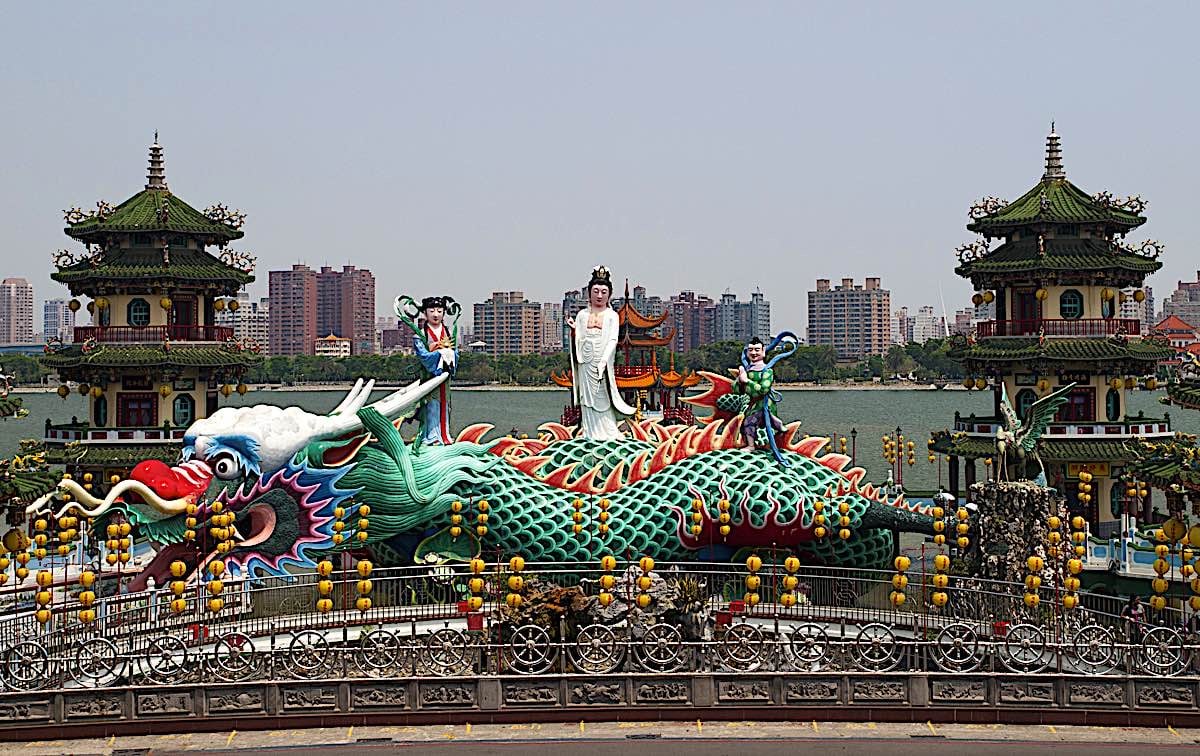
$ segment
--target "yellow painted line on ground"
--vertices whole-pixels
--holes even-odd
[[[702,733],[703,729],[703,727],[702,723],[700,719],[697,719],[696,722],[697,731],[701,733]]]
[[[108,747],[111,748],[114,746],[116,738],[115,734],[111,736],[110,737],[108,743]]]
[[[584,734],[585,730],[585,724],[583,720],[579,720],[579,732]]]
[[[1179,732],[1177,732],[1169,723],[1167,726],[1168,731],[1173,735],[1178,738],[1182,737]]]
[[[229,733],[225,746],[228,747],[231,743],[235,737],[237,733],[236,728]]]
[[[348,728],[346,735],[346,739],[348,740],[352,739],[353,735],[354,726],[350,725]]]
[[[818,732],[818,725],[816,720],[814,719],[811,724],[812,724],[812,728],[814,732],[814,733]]]
[[[932,735],[938,735],[937,731],[930,721],[927,720],[927,726]]]
[[[1058,734],[1056,728],[1052,725],[1046,725],[1046,727],[1050,733],[1054,734]]]
[[[465,731],[467,735],[470,735],[472,731],[472,726],[470,722],[466,722],[465,725]]]
[[[443,734],[444,739],[455,739],[455,735],[452,731],[448,731]]]

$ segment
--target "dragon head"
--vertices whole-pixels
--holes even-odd
[[[281,574],[289,563],[311,565],[306,553],[329,541],[334,508],[357,493],[357,487],[339,485],[357,451],[370,440],[357,413],[367,410],[391,423],[414,413],[421,400],[447,378],[441,375],[423,383],[414,383],[364,408],[375,383],[358,381],[344,399],[329,415],[316,415],[299,408],[264,405],[222,409],[190,426],[185,433],[180,463],[171,466],[159,460],[145,460],[134,467],[129,476],[113,485],[101,500],[73,480],[65,478],[54,491],[31,504],[28,512],[54,511],[55,516],[72,507],[89,517],[106,518],[119,511],[159,546],[156,555],[130,585],[131,590],[140,590],[151,576],[160,583],[168,578],[171,561],[183,561],[191,571],[202,566],[217,554],[209,526],[211,516],[219,512],[234,515],[229,534],[234,548],[222,558],[234,572]],[[69,493],[77,501],[64,504],[63,493]]]

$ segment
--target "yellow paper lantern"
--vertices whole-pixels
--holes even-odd
[[[73,312],[78,312],[81,306],[80,302],[76,299],[72,298],[68,303],[68,308]]]
[[[908,556],[900,555],[895,558],[893,565],[897,572],[904,572],[911,567],[911,560]]]
[[[649,606],[652,600],[650,595],[646,593],[641,593],[636,597],[636,602],[639,607],[644,609]]]
[[[164,296],[159,300],[160,308],[164,310],[170,310],[173,303],[170,297]]]
[[[904,590],[908,584],[908,578],[904,574],[898,573],[892,577],[891,581],[894,588],[898,591]]]
[[[940,608],[946,606],[949,597],[947,593],[941,591],[937,591],[932,594],[932,602],[935,606]]]
[[[975,378],[975,388],[981,390],[985,388],[987,384],[986,379],[982,377]]]
[[[989,290],[982,293],[982,299],[985,304],[989,304],[995,300],[995,294]]]
[[[525,568],[525,561],[521,556],[516,556],[510,559],[509,566],[510,570],[514,572],[522,572]]]
[[[903,592],[897,591],[890,592],[889,599],[893,606],[898,607],[904,604],[906,600],[906,596]]]
[[[1026,593],[1024,596],[1024,602],[1027,607],[1032,608],[1036,607],[1040,601],[1040,597],[1035,593]]]
[[[934,559],[934,566],[936,570],[943,572],[948,571],[950,566],[950,559],[948,555],[942,554],[937,554]]]
[[[937,573],[932,578],[932,582],[935,587],[941,589],[948,587],[949,581],[949,576],[944,573]]]
[[[1048,391],[1050,387],[1050,381],[1044,378],[1040,378],[1037,383],[1037,388],[1040,393],[1044,393]]]
[[[1043,288],[1038,288],[1035,292],[1035,296],[1038,301],[1045,301],[1048,297],[1049,293],[1047,289]]]
[[[1156,611],[1160,611],[1166,607],[1166,598],[1160,595],[1155,595],[1150,597],[1149,602],[1150,607]]]
[[[317,600],[316,605],[316,609],[321,613],[327,613],[333,609],[333,600],[326,598]]]
[[[1030,572],[1040,572],[1044,567],[1044,563],[1041,557],[1032,554],[1027,560],[1026,565]]]
[[[1078,604],[1078,600],[1077,596],[1071,593],[1068,593],[1062,596],[1062,605],[1065,610],[1073,610]]]

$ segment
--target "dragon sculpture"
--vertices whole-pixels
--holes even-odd
[[[367,406],[374,382],[358,383],[327,417],[268,405],[222,409],[187,428],[181,462],[174,466],[144,460],[100,499],[69,478],[28,507],[30,512],[80,511],[102,531],[109,518],[127,518],[158,551],[130,587],[136,590],[150,577],[162,584],[173,561],[183,560],[193,572],[217,554],[206,538],[206,522],[218,511],[233,515],[233,549],[221,558],[233,572],[256,577],[309,568],[326,553],[346,548],[369,554],[381,564],[406,562],[436,546],[438,554],[467,558],[481,552],[501,558],[517,554],[536,561],[595,562],[604,554],[665,559],[728,558],[742,548],[776,549],[818,563],[878,568],[891,559],[894,531],[933,533],[932,518],[914,504],[885,496],[845,454],[822,453],[828,439],[800,437],[798,422],[777,433],[776,446],[788,465],[780,466],[767,451],[747,449],[739,431],[741,417],[730,410],[730,378],[705,372],[713,387],[688,401],[714,410],[701,427],[666,427],[650,422],[631,422],[626,438],[603,442],[571,437],[571,429],[554,423],[543,425],[537,439],[485,438],[491,425],[471,425],[446,446],[419,446],[405,441],[397,429],[446,376],[411,385]],[[369,505],[369,524],[361,519],[360,506]],[[821,529],[818,500],[827,523]]]

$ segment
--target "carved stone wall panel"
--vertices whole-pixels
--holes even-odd
[[[745,680],[719,680],[717,686],[717,698],[720,703],[771,703],[773,699],[771,681],[767,679],[749,679]]]
[[[503,698],[505,705],[516,706],[537,706],[560,705],[560,687],[556,681],[540,682],[506,682],[503,686]]]
[[[112,692],[98,691],[93,693],[71,694],[64,696],[64,715],[67,720],[75,719],[100,717],[109,718],[119,718],[125,715],[124,709],[125,695],[120,692]]]
[[[135,705],[138,716],[170,715],[189,714],[194,713],[194,702],[190,691],[174,691],[166,693],[149,692],[136,694]]]
[[[251,714],[260,714],[265,712],[265,695],[263,689],[258,686],[248,688],[216,688],[207,690],[207,705],[209,713],[220,713],[224,715]]]
[[[688,704],[692,700],[690,683],[686,680],[636,680],[634,684],[634,695],[636,703],[648,703],[664,705],[677,704]]]
[[[802,680],[789,680],[785,682],[784,691],[786,702],[791,703],[833,702],[839,701],[839,692],[840,684],[838,678],[810,678]]]
[[[405,709],[409,708],[409,697],[408,686],[403,683],[381,683],[377,684],[354,684],[351,688],[351,708],[380,708]]]
[[[943,679],[929,679],[931,703],[946,703],[955,704],[965,702],[981,703],[986,701],[987,695],[987,681],[983,678],[943,678]]]
[[[584,680],[569,680],[567,684],[567,699],[568,705],[589,706],[605,706],[620,705],[626,703],[626,687],[623,681],[615,680],[594,681]]]
[[[896,702],[906,702],[908,694],[907,680],[870,680],[856,679],[851,682],[852,702],[875,702],[879,701]]]
[[[1017,704],[1055,704],[1055,698],[1054,683],[1039,681],[1000,681],[999,686],[999,699],[1000,703]]]
[[[332,710],[337,708],[337,685],[299,685],[281,687],[280,692],[281,709],[286,712],[301,710]]]
[[[44,721],[50,719],[51,703],[48,699],[7,699],[0,702],[0,727],[12,724],[19,724],[29,721]]]
[[[1139,706],[1153,706],[1194,707],[1196,702],[1194,685],[1186,683],[1158,682],[1150,682],[1144,683],[1138,682],[1136,686],[1136,701]]]
[[[474,683],[447,680],[440,682],[421,683],[419,687],[419,703],[421,708],[429,708],[450,707],[455,708],[477,706],[477,695]]]
[[[1096,705],[1125,705],[1126,697],[1125,684],[1118,682],[1105,682],[1097,680],[1086,682],[1072,682],[1069,686],[1068,694],[1070,703],[1080,703]]]

